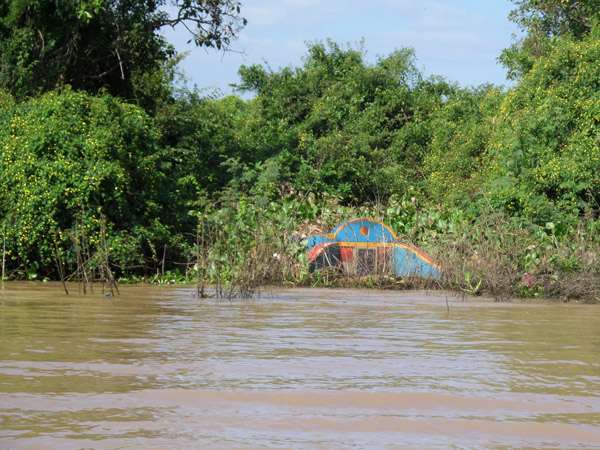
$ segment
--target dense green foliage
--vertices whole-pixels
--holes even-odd
[[[598,171],[600,160],[599,131],[600,115],[600,68],[597,63],[600,53],[600,36],[595,28],[593,32],[582,40],[562,39],[557,41],[547,56],[537,62],[513,91],[508,93],[500,109],[497,131],[489,143],[486,167],[482,174],[495,205],[503,205],[510,213],[518,213],[543,223],[561,215],[577,215],[589,210],[597,213],[600,190]]]
[[[511,0],[517,6],[508,17],[520,27],[524,34],[519,40],[502,52],[500,59],[508,70],[508,76],[513,79],[521,77],[531,69],[536,60],[547,55],[553,46],[553,41],[558,37],[567,37],[579,40],[583,38],[597,25],[600,18],[600,0]]]
[[[122,103],[108,95],[95,97],[68,89],[61,92],[52,92],[18,105],[11,105],[12,113],[4,113],[0,126],[0,199],[0,211],[7,226],[6,238],[15,260],[27,266],[33,260],[44,266],[53,265],[54,240],[61,242],[68,239],[64,231],[73,228],[76,220],[85,223],[87,233],[93,244],[99,243],[101,215],[110,223],[111,239],[115,241],[115,263],[131,265],[138,262],[143,245],[155,245],[168,238],[167,225],[177,223],[176,210],[171,209],[174,199],[167,175],[162,168],[164,156],[160,146],[160,137],[151,118],[138,107]],[[150,237],[153,242],[143,242]],[[5,102],[11,102],[5,94]]]
[[[210,98],[173,88],[177,57],[156,31],[170,20],[158,9],[162,1],[73,1],[46,12],[55,2],[13,1],[0,3],[0,175],[0,223],[7,275],[58,278],[61,270],[81,276],[83,267],[109,261],[116,275],[131,277],[153,274],[163,281],[193,277],[222,286],[232,281],[250,293],[258,280],[323,282],[323,277],[306,272],[303,236],[325,231],[352,215],[384,219],[399,235],[435,254],[447,269],[447,285],[473,294],[483,290],[498,295],[600,296],[598,265],[594,255],[599,250],[600,168],[600,36],[596,1],[517,1],[512,17],[527,34],[500,56],[517,85],[510,89],[495,86],[461,87],[440,77],[423,77],[412,50],[403,48],[370,64],[361,48],[346,47],[332,41],[310,43],[302,66],[273,70],[267,65],[241,66],[239,89],[255,95],[247,102],[236,96]],[[200,26],[197,44],[223,47],[231,37],[223,26],[241,24],[237,1],[174,1],[184,17]]]
[[[329,193],[349,202],[384,200],[394,192],[405,189],[421,177],[419,169],[426,151],[425,145],[429,132],[422,125],[429,114],[443,102],[443,97],[454,89],[442,80],[425,80],[416,68],[413,52],[407,49],[400,50],[372,65],[367,64],[360,50],[345,49],[332,42],[311,44],[303,68],[287,68],[275,73],[260,66],[244,67],[240,68],[241,88],[255,91],[257,95],[252,104],[260,118],[253,123],[254,131],[266,136],[252,154],[261,158],[269,158],[272,163],[269,169],[278,171],[278,181],[295,189]]]
[[[182,0],[168,1],[174,13],[170,16],[164,8],[168,0],[1,0],[0,5],[0,87],[7,90],[20,99],[66,85],[92,92],[105,88],[112,94],[146,105],[165,98],[169,93],[169,87],[164,78],[164,69],[175,52],[160,33],[161,27],[183,25],[193,32],[191,36],[199,46],[226,47],[245,20],[239,16],[239,2],[232,0]]]
[[[492,86],[482,86],[475,89],[460,90],[446,101],[429,119],[427,124],[432,131],[432,137],[428,144],[429,150],[424,161],[423,170],[427,175],[426,189],[433,199],[446,205],[460,205],[467,206],[474,203],[480,194],[478,180],[487,153],[489,142],[497,127],[498,112],[507,95],[500,89]]]

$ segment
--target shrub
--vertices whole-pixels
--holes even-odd
[[[0,220],[7,229],[8,266],[28,265],[33,261],[39,261],[41,270],[48,272],[54,263],[55,243],[61,248],[70,242],[66,232],[77,223],[84,228],[91,246],[100,244],[100,217],[106,217],[108,245],[116,262],[123,265],[140,264],[139,255],[150,253],[153,246],[167,238],[169,231],[167,225],[174,221],[166,206],[170,202],[165,173],[161,169],[160,137],[154,129],[152,120],[138,107],[124,103],[108,95],[92,96],[67,89],[48,93],[15,106],[7,95],[0,96],[0,102],[9,106],[0,115]],[[65,263],[74,263],[73,254],[65,253]]]

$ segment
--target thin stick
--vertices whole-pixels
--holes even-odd
[[[85,211],[82,207],[81,216],[81,243],[83,256],[82,257],[82,266],[85,280],[90,283],[89,284],[90,291],[93,295],[93,283],[94,271],[98,269],[93,267],[93,266],[89,268],[89,275],[88,272],[88,264],[92,259],[92,258],[89,246],[86,240],[86,234],[84,222]]]
[[[196,276],[197,298],[201,298],[200,277],[200,247],[199,240],[200,242],[199,236],[200,232],[199,227],[197,227],[196,232]]]
[[[115,48],[119,63],[119,65],[121,73],[121,79],[124,80],[125,78],[124,70],[123,69],[123,65],[120,54],[118,50],[118,48]]]
[[[115,279],[110,268],[109,257],[109,251],[107,243],[106,232],[106,221],[105,217],[101,214],[101,247],[103,263],[103,278],[108,282],[111,293],[114,297],[114,291],[116,290],[117,294],[120,295],[120,293]]]
[[[60,279],[66,294],[67,295],[69,295],[69,293],[66,286],[64,274],[64,271],[57,240],[56,237],[56,233],[55,231],[53,237],[55,249],[55,257],[57,266],[59,273]]]
[[[6,224],[4,224],[3,231],[3,248],[2,267],[2,283],[4,283],[5,277],[5,265],[6,257],[5,259],[6,253]]]
[[[87,275],[84,262],[79,243],[78,236],[78,225],[76,221],[74,234],[72,234],[72,237],[75,247],[77,262],[77,277],[79,293],[81,290],[81,279],[83,274],[83,293],[87,294],[86,286],[87,284]]]

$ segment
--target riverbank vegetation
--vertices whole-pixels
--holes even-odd
[[[72,25],[56,29],[43,9],[55,3],[14,1],[0,6],[0,219],[3,278],[152,280],[158,282],[195,282],[201,295],[216,290],[220,296],[249,296],[265,283],[329,285],[352,282],[398,288],[415,286],[423,281],[390,279],[342,280],[337,273],[309,273],[306,262],[306,236],[329,231],[343,220],[364,215],[384,221],[406,242],[420,246],[438,260],[445,274],[435,285],[470,294],[597,300],[600,296],[600,203],[600,29],[595,2],[518,1],[511,17],[524,28],[524,37],[499,56],[516,83],[510,89],[489,85],[465,88],[439,76],[424,77],[412,49],[402,48],[369,64],[361,47],[346,46],[332,41],[309,43],[302,66],[273,70],[267,65],[241,66],[237,88],[253,98],[207,96],[176,85],[178,56],[157,31],[170,19],[141,0],[128,9],[122,1],[67,2],[53,13]],[[224,48],[243,24],[238,2],[196,2],[177,2],[199,27],[197,44]]]

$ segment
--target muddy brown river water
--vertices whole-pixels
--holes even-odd
[[[0,449],[343,449],[347,448],[516,449],[600,449],[600,307],[576,304],[551,304],[524,302],[498,303],[480,298],[465,300],[441,293],[310,289],[266,290],[259,299],[230,301],[198,300],[189,287],[124,286],[119,297],[95,294],[65,296],[57,284],[7,283],[0,295]]]

